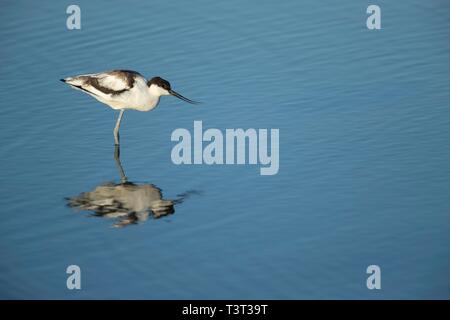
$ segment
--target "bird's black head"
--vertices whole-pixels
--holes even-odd
[[[170,83],[166,80],[165,80],[160,77],[155,77],[149,80],[148,80],[147,84],[152,95],[158,96],[171,95],[191,104],[196,104],[199,102],[193,101],[183,96],[175,91],[171,89],[171,87]]]
[[[153,78],[147,81],[148,88],[149,87],[153,84],[166,90],[169,91],[171,90],[171,86],[169,82],[166,80],[160,77],[153,77]]]

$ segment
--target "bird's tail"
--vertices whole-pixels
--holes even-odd
[[[60,81],[61,81],[68,84],[75,86],[82,86],[84,84],[85,80],[84,78],[80,77],[66,77],[68,78],[60,79]]]
[[[91,95],[96,96],[95,94],[83,88],[84,81],[85,80],[79,77],[66,77],[68,78],[60,79],[60,81],[61,81],[68,84],[73,88],[87,93]]]

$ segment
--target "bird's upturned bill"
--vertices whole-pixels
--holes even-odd
[[[194,101],[189,99],[185,97],[173,90],[169,90],[169,92],[171,95],[176,97],[186,102],[193,104],[198,104],[201,102]]]

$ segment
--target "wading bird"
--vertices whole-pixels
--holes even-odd
[[[198,102],[193,101],[172,90],[169,82],[159,77],[155,77],[149,80],[145,79],[142,75],[137,72],[128,70],[113,70],[101,73],[80,75],[66,78],[61,80],[74,88],[85,92],[115,110],[120,110],[119,115],[114,130],[115,145],[119,145],[120,141],[119,136],[119,131],[120,125],[124,111],[129,109],[141,111],[149,111],[155,108],[158,104],[161,96],[171,95],[191,104],[197,104]]]

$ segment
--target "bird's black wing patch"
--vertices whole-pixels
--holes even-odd
[[[140,74],[134,71],[126,70],[115,70],[95,75],[87,78],[85,85],[87,86],[91,86],[105,94],[110,94],[115,95],[120,94],[128,90],[132,89],[135,83],[136,79]]]

